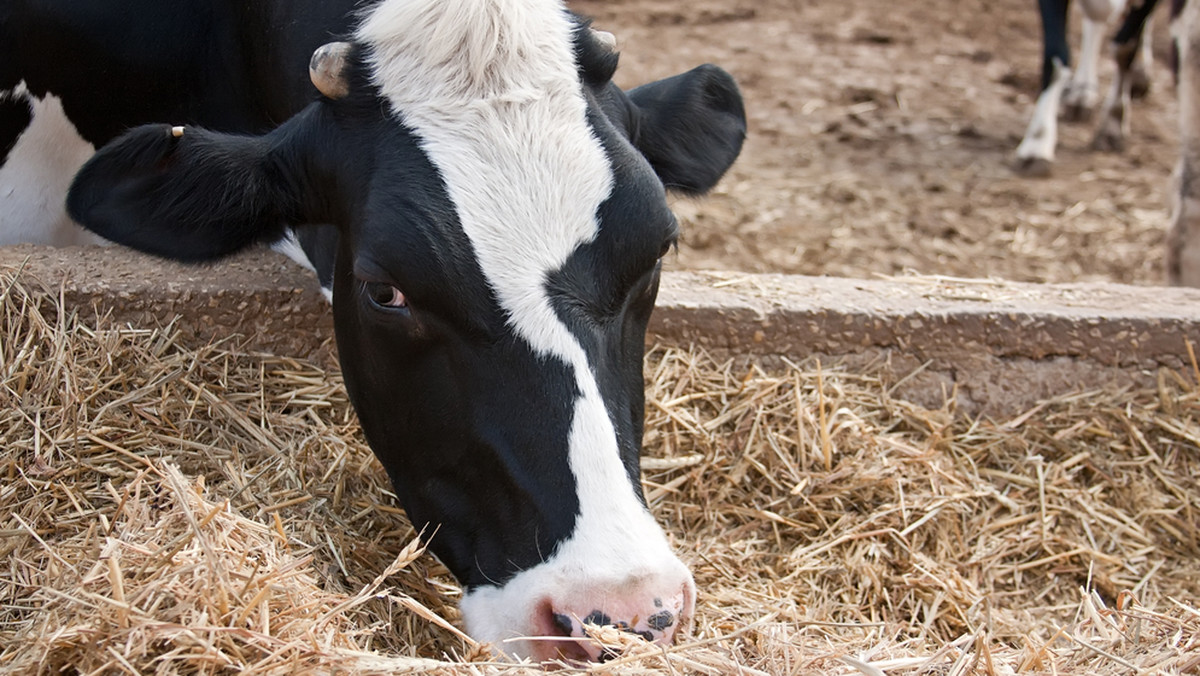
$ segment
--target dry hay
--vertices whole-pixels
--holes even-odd
[[[1046,673],[1063,674],[1194,673],[1200,670],[1200,397],[1196,373],[1163,372],[1156,391],[1082,393],[1046,403],[1009,421],[970,420],[948,409],[929,411],[893,397],[887,371],[852,373],[814,363],[722,361],[689,349],[655,348],[647,358],[646,489],[656,513],[695,572],[701,594],[695,636],[667,651],[603,629],[599,638],[625,647],[626,655],[592,670],[608,673]],[[444,569],[424,555],[356,426],[338,376],[313,363],[241,351],[234,340],[195,347],[173,326],[152,330],[117,327],[105,319],[67,311],[34,280],[0,271],[0,463],[0,550],[0,671],[17,673],[421,672],[491,674],[528,670],[498,660],[456,631],[458,593]]]

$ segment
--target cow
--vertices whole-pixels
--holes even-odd
[[[1173,37],[1171,65],[1175,75],[1179,104],[1180,154],[1173,181],[1171,213],[1165,249],[1165,274],[1168,285],[1200,287],[1200,178],[1200,97],[1200,66],[1196,62],[1195,51],[1200,42],[1200,10],[1195,2],[1171,0],[1170,17]],[[1122,150],[1128,131],[1128,105],[1139,78],[1136,61],[1139,54],[1147,55],[1147,42],[1143,37],[1159,0],[1137,0],[1129,8],[1113,40],[1117,70],[1113,85],[1103,107],[1100,123],[1092,147],[1103,150]]]
[[[1151,62],[1148,35],[1150,18],[1159,0],[1135,0],[1126,13],[1112,41],[1116,72],[1113,83],[1101,109],[1100,122],[1092,142],[1093,149],[1112,152],[1123,151],[1128,133],[1130,103],[1146,80],[1145,66]]]
[[[1171,65],[1175,76],[1179,106],[1180,153],[1173,179],[1171,212],[1165,248],[1166,283],[1176,286],[1200,286],[1200,182],[1196,177],[1200,169],[1200,95],[1200,69],[1195,62],[1195,50],[1200,41],[1200,19],[1196,2],[1171,0],[1170,16],[1173,39]],[[1114,40],[1118,74],[1095,140],[1097,146],[1118,150],[1123,147],[1127,124],[1125,112],[1130,97],[1131,63],[1138,48],[1137,37],[1144,29],[1159,0],[1143,0],[1131,8]]]
[[[619,59],[613,39],[566,9],[562,0],[382,0],[358,9],[352,1],[251,0],[162,3],[155,0],[30,0],[0,12],[3,80],[18,119],[64,112],[85,142],[104,145],[78,170],[65,199],[70,217],[104,240],[179,261],[213,261],[260,243],[281,245],[310,263],[329,292],[344,383],[369,445],[389,475],[400,501],[429,547],[465,588],[461,604],[466,632],[519,658],[595,660],[606,655],[586,638],[586,624],[613,625],[665,645],[687,632],[695,610],[696,584],[647,507],[638,475],[644,411],[642,364],[646,326],[657,294],[661,263],[680,235],[666,194],[699,195],[711,189],[739,154],[747,128],[743,102],[732,76],[712,64],[623,92],[612,80]]]
[[[315,47],[351,30],[353,2],[247,2],[184,0],[168,3],[134,0],[113,5],[99,0],[17,0],[0,5],[0,201],[0,245],[27,242],[56,245],[103,243],[102,239],[72,223],[61,206],[72,176],[97,148],[131,126],[168,120],[196,123],[223,131],[264,133],[303,108],[313,96],[305,69]]]
[[[1061,108],[1067,119],[1081,120],[1089,118],[1100,100],[1098,72],[1105,31],[1109,21],[1124,9],[1126,0],[1083,0],[1082,42],[1078,69],[1072,72],[1067,30],[1070,0],[1038,0],[1043,32],[1043,55],[1041,89],[1024,136],[1016,151],[1016,168],[1019,173],[1030,176],[1050,175],[1055,157],[1058,118]],[[1122,75],[1105,101],[1102,125],[1093,143],[1096,149],[1121,149],[1127,116],[1123,105],[1136,90],[1148,88],[1146,69],[1151,60],[1150,43],[1141,37],[1155,0],[1134,0],[1127,18],[1118,36],[1118,61],[1129,60]],[[1127,26],[1136,25],[1138,30],[1131,33]]]
[[[1179,105],[1180,153],[1173,179],[1171,212],[1165,248],[1165,278],[1169,285],[1200,287],[1200,67],[1195,53],[1200,42],[1200,7],[1196,1],[1172,0],[1170,6],[1172,41],[1171,65],[1175,75]],[[1104,104],[1100,124],[1093,142],[1093,149],[1122,151],[1128,132],[1128,106],[1140,79],[1136,59],[1140,56],[1145,64],[1149,62],[1148,41],[1143,38],[1159,0],[1135,0],[1125,15],[1113,41],[1117,77]],[[1020,148],[1033,151],[1020,160],[1019,168],[1036,173],[1047,173],[1053,156],[1054,116],[1042,109],[1043,99],[1039,99],[1038,111]],[[1047,7],[1056,3],[1042,0],[1043,22],[1052,17],[1046,25],[1048,46],[1053,26],[1057,35],[1063,33],[1065,22],[1054,23],[1056,16],[1065,17],[1065,6],[1060,14],[1047,14]],[[1062,86],[1063,70],[1056,61],[1054,82]],[[1085,12],[1094,11],[1097,6],[1085,4]],[[1047,60],[1052,58],[1047,46]],[[1085,38],[1089,30],[1085,22]]]

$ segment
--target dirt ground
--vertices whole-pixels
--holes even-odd
[[[671,267],[863,277],[907,272],[1044,282],[1107,281],[1147,285],[1162,283],[1162,250],[1177,135],[1174,90],[1166,60],[1169,49],[1165,12],[1155,19],[1153,83],[1149,98],[1135,103],[1129,149],[1121,155],[1090,152],[1093,123],[1062,126],[1055,174],[1045,179],[1022,178],[1011,171],[1013,155],[1029,117],[1039,81],[1041,30],[1034,0],[608,0],[576,0],[570,5],[617,35],[623,59],[618,81],[626,87],[712,61],[732,72],[744,90],[750,133],[740,161],[707,200],[680,200],[674,205],[684,224],[684,238]],[[1113,68],[1105,59],[1101,85],[1106,92]],[[1077,11],[1072,18],[1076,46],[1080,21]]]

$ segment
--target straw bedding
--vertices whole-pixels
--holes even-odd
[[[590,669],[606,673],[790,674],[971,673],[1123,674],[1200,672],[1200,373],[1163,372],[1154,391],[1081,393],[1048,402],[1008,421],[971,420],[948,408],[927,410],[891,396],[892,376],[818,364],[719,359],[694,350],[660,346],[647,355],[646,494],[696,576],[701,593],[695,635],[666,651],[611,630],[597,629],[598,638],[625,650],[622,658]],[[443,568],[424,554],[357,428],[337,373],[305,361],[244,352],[234,340],[194,346],[172,326],[138,330],[63,309],[35,280],[0,270],[0,551],[0,671],[15,673],[520,673],[533,668],[503,662],[458,632],[457,589]]]

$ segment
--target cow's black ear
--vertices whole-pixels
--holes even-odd
[[[690,194],[700,194],[712,188],[740,153],[746,132],[746,119],[742,97],[732,76],[717,66],[704,65],[682,74],[629,90],[628,96],[640,112],[634,141],[668,189]]]
[[[152,254],[183,261],[210,260],[234,253],[253,243],[278,239],[285,224],[296,222],[299,205],[287,175],[291,168],[279,158],[295,154],[277,152],[276,144],[287,135],[257,137],[222,134],[195,127],[183,128],[148,124],[131,130],[101,149],[78,173],[67,196],[67,212],[80,224],[107,239]]]

